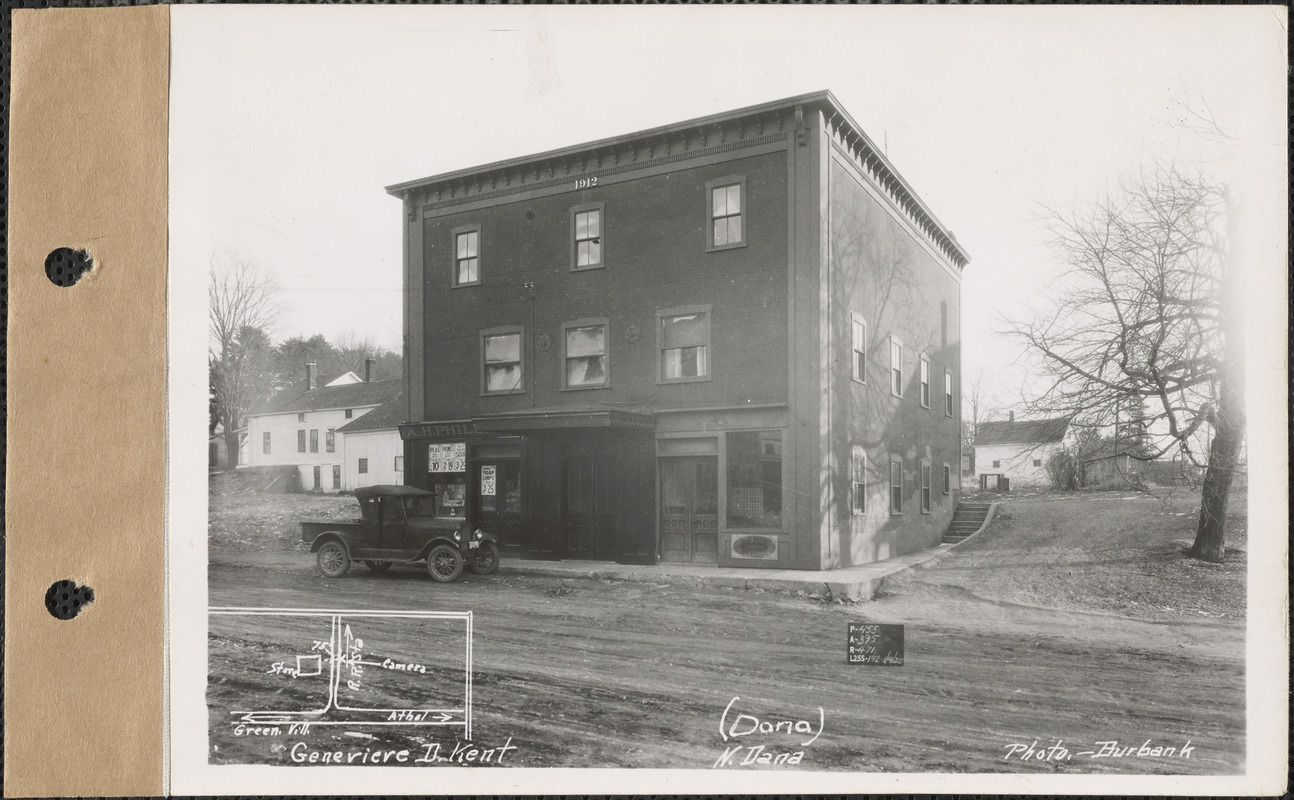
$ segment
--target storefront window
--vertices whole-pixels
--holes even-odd
[[[782,433],[778,431],[736,432],[727,434],[727,526],[733,528],[782,529]]]
[[[461,473],[441,473],[431,475],[431,491],[435,493],[435,514],[439,517],[466,518],[466,475]]]

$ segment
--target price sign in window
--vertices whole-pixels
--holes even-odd
[[[481,470],[480,491],[483,496],[494,496],[496,493],[496,487],[497,479],[496,466],[492,465],[481,465]]]
[[[466,472],[466,445],[462,442],[455,443],[435,443],[429,444],[428,461],[428,472],[432,473],[455,472]]]

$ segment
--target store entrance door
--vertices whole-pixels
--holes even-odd
[[[717,563],[718,500],[718,466],[716,457],[661,459],[659,463],[661,491],[661,523],[660,558],[662,562]]]
[[[616,517],[613,502],[615,491],[615,462],[608,458],[571,458],[563,461],[562,517],[568,557],[577,559],[614,560],[618,552]]]

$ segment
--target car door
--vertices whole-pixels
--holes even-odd
[[[381,547],[391,549],[399,549],[404,547],[407,529],[407,521],[400,497],[380,497],[381,530],[380,539]]]

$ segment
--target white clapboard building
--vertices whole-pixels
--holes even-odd
[[[321,387],[316,384],[314,364],[308,364],[305,390],[283,392],[271,399],[265,407],[247,417],[246,434],[242,441],[240,467],[296,465],[298,485],[303,491],[336,492],[379,482],[401,483],[396,481],[350,482],[346,476],[356,471],[353,464],[348,472],[348,457],[341,429],[394,399],[401,391],[402,381],[365,381],[349,371]],[[372,375],[370,364],[365,373]],[[394,448],[398,450],[398,432]]]
[[[345,450],[345,465],[343,471],[343,485],[349,490],[366,486],[385,484],[404,485],[403,447],[398,428],[403,421],[403,394],[399,390],[389,401],[338,429],[337,433],[342,437]]]

